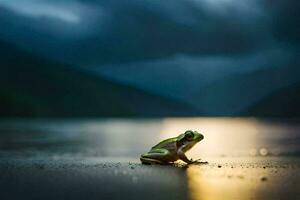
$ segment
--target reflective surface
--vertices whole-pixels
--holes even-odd
[[[200,132],[205,136],[204,140],[194,147],[188,154],[193,157],[232,156],[300,156],[300,123],[296,120],[261,120],[253,118],[167,118],[165,119],[106,119],[98,120],[94,119],[88,120],[0,120],[0,152],[3,156],[7,153],[16,153],[20,156],[30,156],[47,155],[58,156],[67,155],[71,156],[106,157],[136,157],[163,139],[176,136],[188,129],[196,130]]]

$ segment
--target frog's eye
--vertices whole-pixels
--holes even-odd
[[[186,131],[185,136],[186,139],[188,140],[192,140],[194,136],[193,132],[191,131]]]

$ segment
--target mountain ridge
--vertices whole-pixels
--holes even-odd
[[[237,74],[233,76],[229,76],[215,82],[204,88],[198,93],[194,95],[194,99],[201,105],[200,110],[211,115],[231,116],[244,115],[243,110],[252,104],[272,94],[272,92],[296,82],[300,79],[300,70],[297,66],[297,59],[290,61],[289,65],[280,67],[260,70],[254,72],[243,74]]]
[[[91,116],[119,117],[124,116],[177,116],[192,115],[198,113],[195,109],[186,104],[170,99],[152,94],[132,87],[126,86],[86,73],[79,71],[60,63],[53,62],[41,57],[38,57],[19,48],[12,44],[0,41],[1,68],[0,83],[0,104],[1,102],[0,116],[23,117],[68,117]]]
[[[300,82],[298,82],[298,83],[290,85],[287,87],[282,88],[274,92],[270,95],[257,102],[246,109],[243,113],[246,115],[256,116],[261,117],[279,117],[283,116],[291,118],[296,117],[300,117],[300,104],[299,106],[300,98]]]

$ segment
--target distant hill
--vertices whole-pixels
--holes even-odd
[[[148,93],[144,91],[103,79],[99,75],[95,76],[85,73],[81,71],[77,71],[70,67],[38,57],[7,43],[0,41],[0,117],[67,117],[114,116],[164,116],[169,115],[173,116],[184,115],[193,115],[197,113],[193,108],[186,104],[164,97]]]
[[[270,95],[274,92],[281,88],[284,88],[300,80],[300,70],[297,64],[297,60],[290,60],[289,64],[285,66],[260,70],[249,73],[237,74],[223,78],[223,79],[216,81],[210,85],[201,89],[198,93],[194,95],[195,104],[197,103],[202,111],[208,115],[233,116],[245,115],[244,110],[254,104]],[[259,115],[258,111],[255,113]]]
[[[291,86],[280,89],[268,96],[259,101],[245,110],[245,115],[257,116],[262,117],[283,117],[281,116],[290,117],[300,117],[300,81],[299,83],[291,85]]]

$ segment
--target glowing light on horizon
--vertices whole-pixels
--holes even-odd
[[[188,130],[196,130],[204,135],[204,140],[195,146],[187,155],[193,157],[226,156],[248,156],[251,149],[258,149],[262,146],[261,141],[259,141],[259,129],[260,123],[256,119],[220,118],[205,118],[183,119],[179,119],[171,118],[169,119],[164,119],[162,123],[162,128],[160,136],[160,139],[163,139],[176,136]]]

